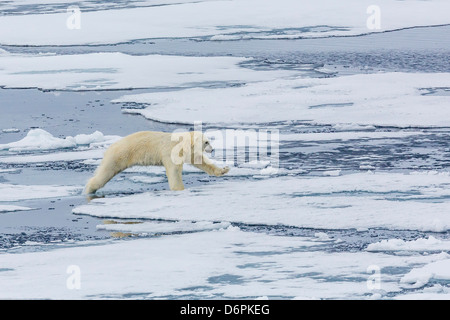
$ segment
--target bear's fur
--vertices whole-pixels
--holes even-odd
[[[192,131],[194,132],[172,133],[147,131],[143,131],[129,135],[114,143],[106,150],[100,166],[96,170],[94,175],[88,182],[85,189],[85,193],[90,194],[94,193],[120,172],[132,166],[146,166],[153,165],[165,167],[169,185],[171,190],[184,190],[182,178],[183,163],[189,163],[211,175],[220,176],[225,174],[229,171],[228,167],[220,168],[214,165],[212,162],[203,152],[212,152],[212,148],[207,138],[200,132]]]

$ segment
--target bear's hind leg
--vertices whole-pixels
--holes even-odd
[[[92,194],[96,192],[97,190],[101,188],[109,181],[118,173],[123,170],[119,171],[107,168],[103,165],[101,164],[99,168],[96,171],[94,175],[88,182],[86,185],[84,193],[88,194]]]

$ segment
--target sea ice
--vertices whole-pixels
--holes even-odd
[[[148,105],[145,109],[123,109],[127,113],[140,114],[149,119],[170,123],[202,121],[206,123],[268,123],[278,121],[296,120],[322,124],[331,124],[339,129],[350,123],[352,127],[369,128],[375,125],[382,126],[449,126],[450,112],[448,105],[448,97],[422,95],[419,89],[429,87],[450,87],[450,73],[412,73],[388,72],[386,73],[364,74],[317,79],[303,78],[273,80],[248,83],[243,86],[211,89],[195,88],[171,92],[156,92],[130,95],[126,95],[113,101],[119,103],[138,103]]]
[[[48,90],[88,90],[158,88],[169,88],[190,87],[210,82],[219,83],[240,83],[248,81],[255,81],[268,80],[300,73],[299,72],[283,70],[257,71],[246,68],[242,68],[238,65],[250,59],[241,57],[206,57],[159,55],[155,54],[135,56],[118,52],[102,52],[98,53],[62,55],[3,54],[0,59],[0,86],[8,88],[36,88]]]
[[[117,136],[104,136],[101,132],[97,131],[91,134],[81,134],[74,136],[76,137],[69,136],[63,139],[55,137],[48,132],[42,129],[31,129],[24,138],[18,141],[5,144],[0,144],[0,150],[7,150],[12,152],[36,150],[49,150],[71,148],[82,145],[89,145],[96,144],[97,147],[100,143],[105,144],[109,144],[117,138]]]
[[[0,203],[0,213],[12,212],[19,211],[23,211],[34,210],[31,208],[22,206],[10,205],[1,205]]]
[[[11,184],[1,183],[0,186],[0,202],[5,201],[18,201],[32,199],[37,199],[57,197],[67,196],[80,193],[81,188],[77,186],[68,186],[46,185],[15,185]]]
[[[73,209],[74,214],[85,214],[105,218],[134,218],[201,221],[205,220],[274,225],[280,224],[298,227],[332,229],[365,228],[381,228],[443,232],[450,229],[450,218],[447,213],[448,204],[446,197],[449,193],[447,186],[449,179],[449,175],[428,175],[422,176],[397,173],[379,173],[375,172],[316,177],[266,176],[261,179],[246,180],[246,182],[229,180],[225,183],[204,184],[175,193],[164,190],[121,197],[111,197],[92,200],[89,204],[79,206]],[[440,200],[426,201],[430,198]],[[220,211],[215,208],[225,208]]]
[[[101,230],[125,232],[136,234],[154,234],[187,232],[202,231],[224,229],[229,227],[231,223],[225,222],[214,223],[209,221],[187,221],[165,222],[137,222],[135,223],[115,221],[112,223],[108,220],[106,224],[97,225],[97,229]]]
[[[443,251],[450,251],[450,241],[437,239],[430,235],[427,239],[421,238],[414,240],[410,241],[406,241],[401,239],[395,239],[383,240],[379,242],[375,243],[369,244],[366,250],[374,252],[377,251],[422,251],[426,252]]]
[[[427,284],[432,280],[450,280],[450,256],[446,253],[440,253],[441,259],[436,261],[431,262],[423,266],[419,267],[413,269],[402,277],[400,283],[406,287],[411,288],[417,288],[422,287]]]
[[[278,0],[275,6],[271,0],[233,0],[231,1],[180,1],[171,5],[152,6],[133,8],[122,8],[118,10],[101,10],[102,6],[97,4],[97,8],[90,3],[86,3],[88,10],[80,5],[77,11],[44,12],[44,14],[26,14],[10,12],[0,17],[0,37],[2,45],[54,45],[111,44],[139,39],[166,38],[181,38],[186,37],[207,40],[276,39],[287,39],[358,35],[419,26],[440,25],[448,23],[449,2],[444,0],[414,1],[377,0],[375,12],[372,1],[347,0],[345,6],[333,0],[318,0],[307,3],[295,0]],[[380,13],[380,24],[371,22],[378,9]],[[68,1],[67,10],[74,1]],[[8,5],[13,7],[16,1]]]
[[[329,244],[316,238],[277,236],[262,233],[244,232],[233,226],[226,229],[137,239],[129,241],[108,241],[52,250],[17,254],[9,253],[0,254],[0,287],[9,289],[0,291],[0,299],[109,299],[113,298],[150,299],[163,298],[244,299],[261,297],[290,299],[294,297],[340,299],[370,298],[375,292],[380,296],[401,291],[400,280],[405,272],[392,274],[383,272],[390,269],[406,270],[412,265],[421,266],[440,262],[442,255],[414,256],[399,256],[368,252],[329,252],[320,249]],[[381,291],[367,286],[370,275],[368,267],[377,265],[382,271]]]

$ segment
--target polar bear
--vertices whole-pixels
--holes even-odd
[[[111,145],[105,152],[104,156],[100,165],[95,172],[94,176],[88,181],[84,191],[87,195],[94,193],[103,186],[116,175],[127,168],[138,165],[143,166],[153,165],[165,167],[169,185],[171,190],[184,190],[182,178],[183,163],[189,163],[211,175],[217,176],[221,176],[225,174],[229,171],[228,167],[220,168],[214,165],[212,162],[203,152],[211,153],[213,149],[209,141],[201,132],[195,131],[190,132],[174,133],[147,131],[141,131],[127,136]]]

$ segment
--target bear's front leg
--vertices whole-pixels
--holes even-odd
[[[220,177],[218,176],[223,176],[225,174],[229,172],[230,168],[227,166],[226,166],[222,168],[216,167],[214,169],[214,175]]]
[[[214,164],[212,162],[209,158],[204,155],[203,155],[202,159],[202,163],[198,164],[192,164],[196,167],[204,171],[210,175],[219,176],[221,176],[229,172],[230,168],[227,166],[223,168],[218,167]]]

